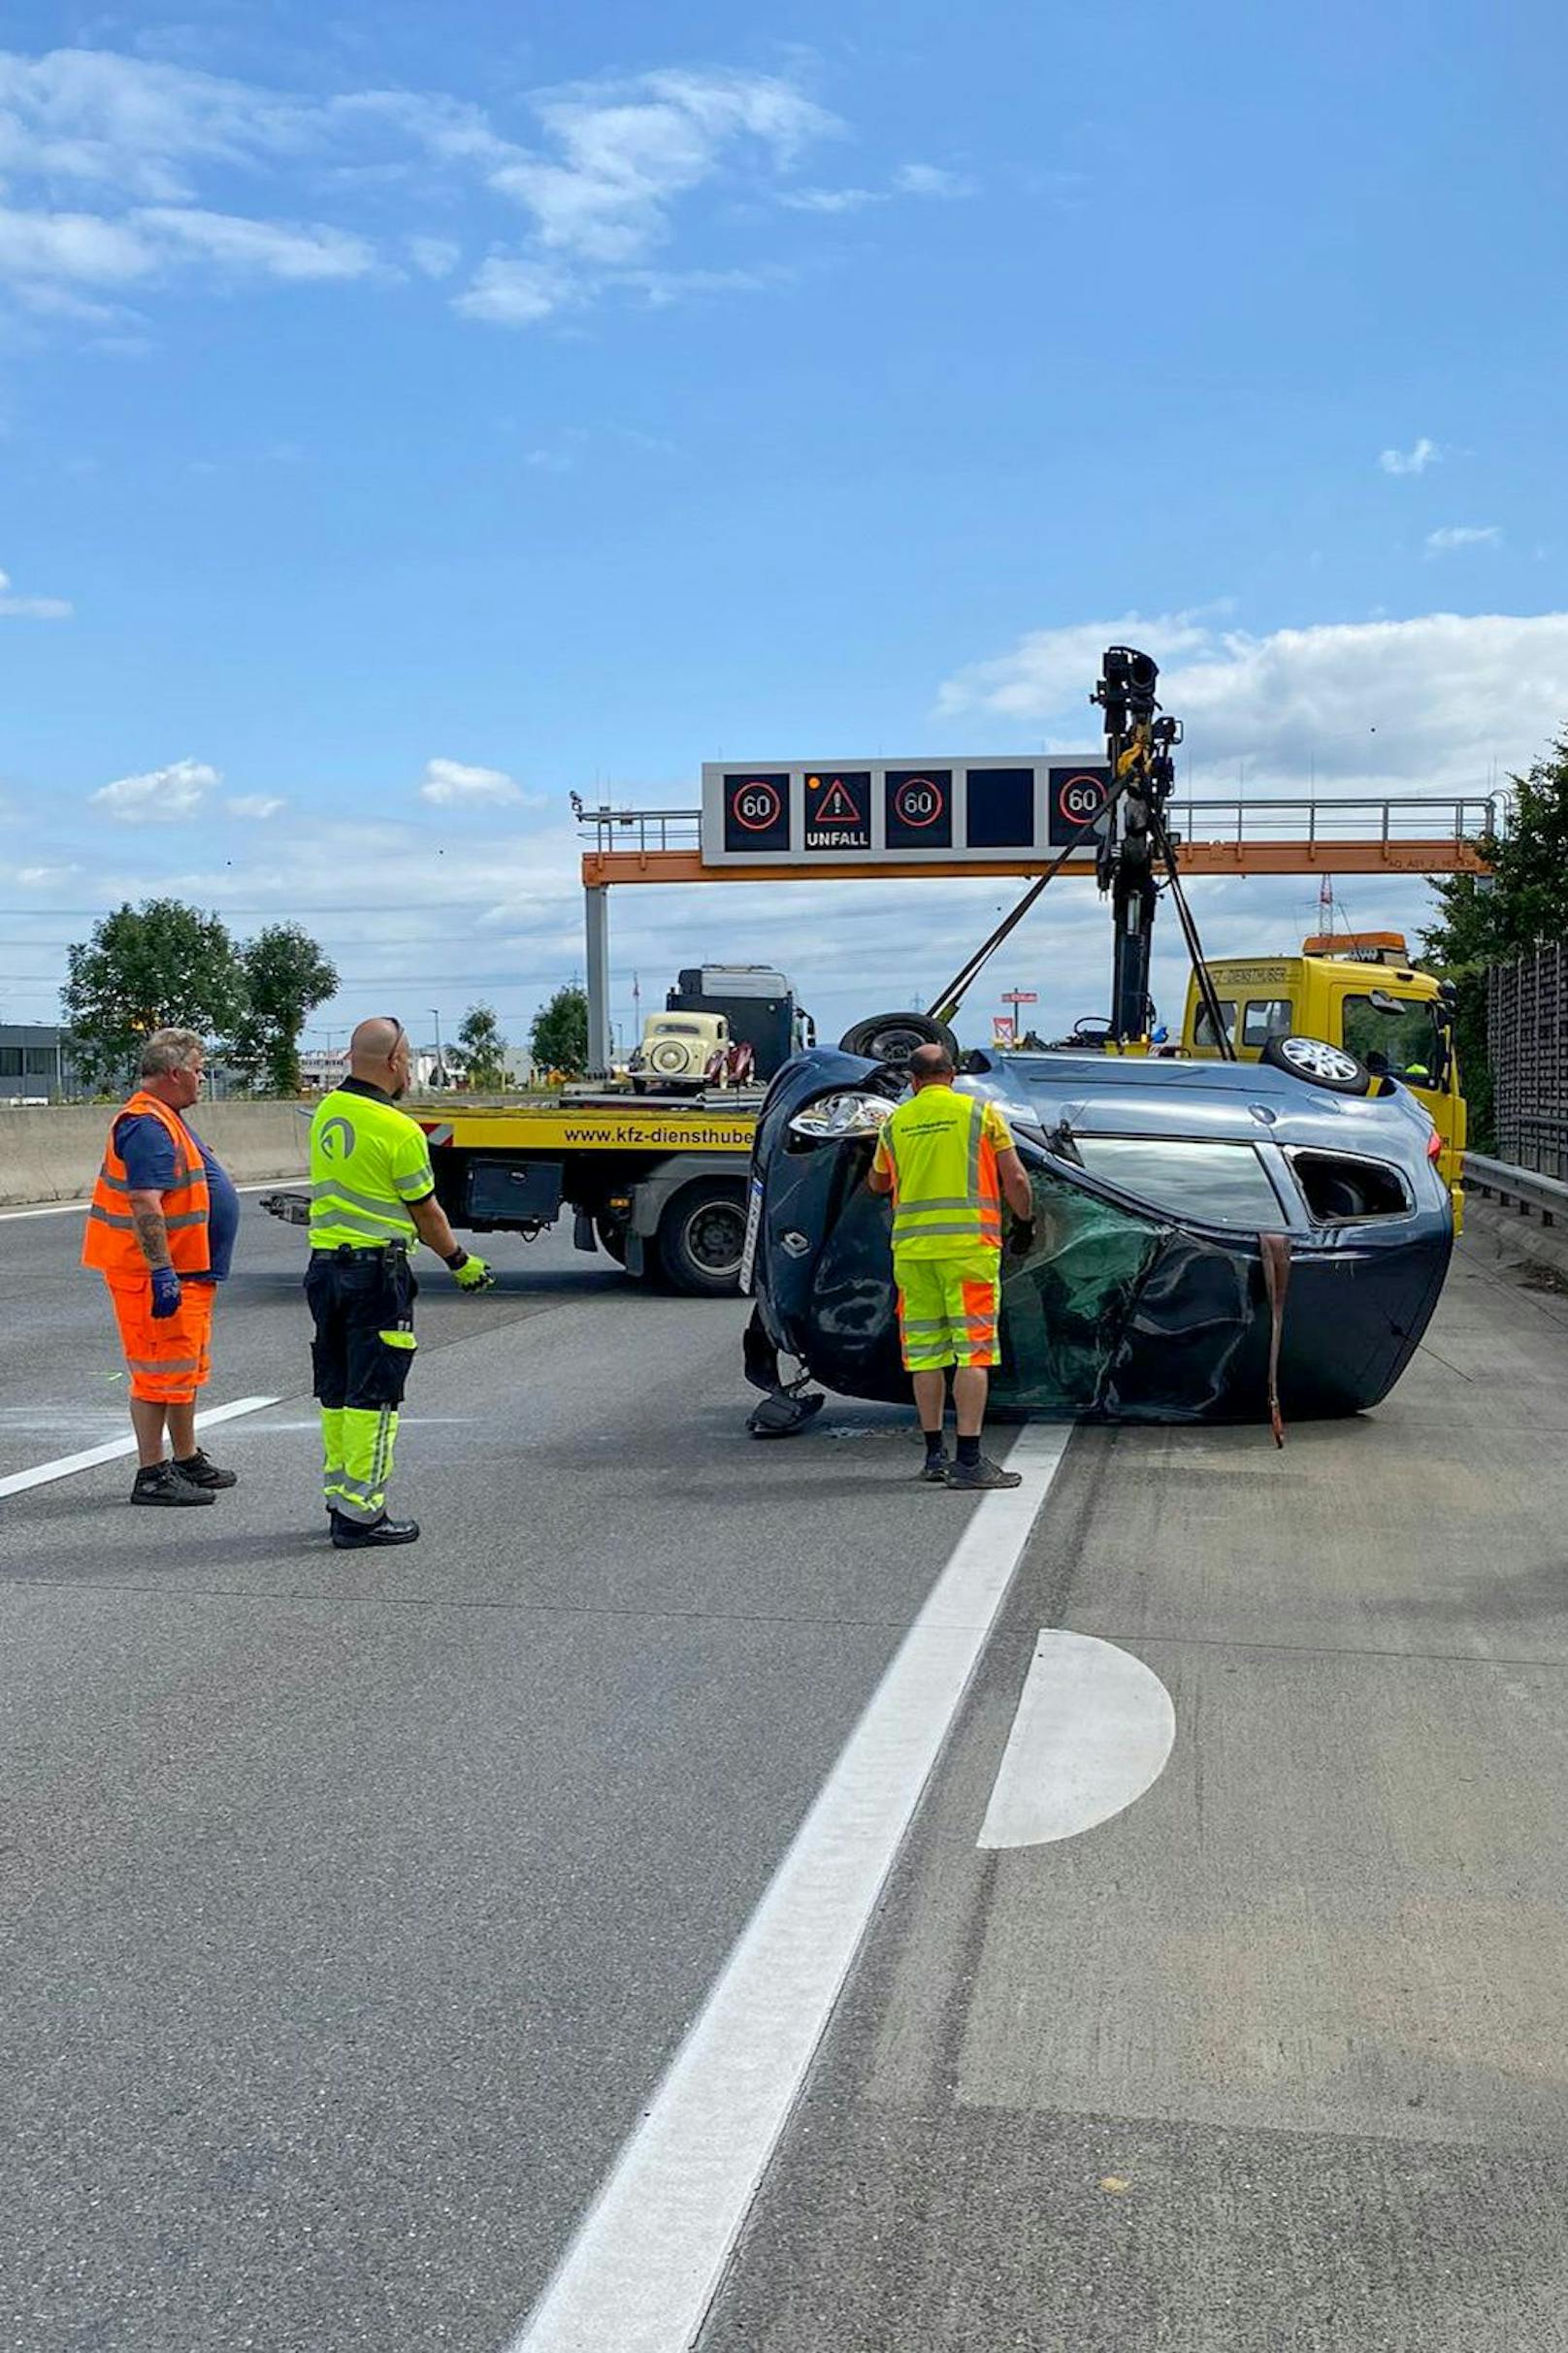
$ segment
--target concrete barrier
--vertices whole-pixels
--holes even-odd
[[[0,1106],[0,1203],[32,1203],[84,1199],[90,1195],[114,1109],[112,1105]],[[230,1100],[198,1105],[192,1122],[237,1184],[303,1175],[308,1161],[308,1117],[293,1102]]]

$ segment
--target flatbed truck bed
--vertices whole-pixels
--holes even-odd
[[[661,1278],[673,1290],[721,1296],[737,1290],[744,1239],[747,1169],[762,1089],[665,1098],[584,1093],[546,1102],[411,1109],[428,1138],[439,1199],[454,1229],[471,1232],[516,1231],[531,1239],[570,1211],[576,1248],[604,1251],[637,1279]],[[275,1215],[299,1223],[308,1215],[307,1195],[279,1191],[263,1203]]]

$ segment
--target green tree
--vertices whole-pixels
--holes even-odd
[[[500,1032],[498,1018],[493,1007],[480,1003],[470,1007],[459,1029],[458,1042],[463,1066],[472,1086],[482,1091],[496,1091],[506,1082],[505,1057],[506,1042]]]
[[[1472,1143],[1480,1150],[1493,1147],[1492,1084],[1486,1049],[1486,968],[1529,952],[1539,941],[1568,932],[1568,735],[1564,735],[1521,776],[1511,778],[1517,796],[1507,833],[1477,844],[1493,868],[1489,876],[1454,875],[1433,883],[1439,919],[1421,933],[1424,952],[1455,988],[1455,1039],[1470,1114]]]
[[[269,925],[245,945],[239,954],[245,999],[227,1050],[253,1089],[284,1096],[300,1093],[299,1036],[310,1013],[338,991],[339,974],[316,941],[297,924]]]
[[[588,1009],[586,993],[580,986],[570,984],[557,990],[546,1005],[535,1015],[529,1042],[535,1062],[541,1071],[553,1068],[571,1076],[581,1075],[588,1063]]]
[[[60,996],[75,1059],[90,1085],[116,1089],[134,1072],[141,1037],[161,1027],[185,1027],[210,1039],[231,1031],[245,997],[244,979],[232,938],[222,921],[168,899],[152,899],[134,908],[127,902],[96,923],[90,937],[68,948],[69,978]]]

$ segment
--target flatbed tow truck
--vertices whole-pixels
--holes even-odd
[[[429,1140],[438,1198],[455,1229],[477,1232],[513,1231],[531,1239],[570,1211],[577,1249],[604,1251],[634,1277],[660,1280],[675,1291],[701,1295],[732,1294],[737,1287],[745,1231],[746,1173],[763,1089],[721,1091],[663,1100],[610,1094],[574,1094],[556,1102],[493,1106],[409,1107]],[[303,1224],[309,1216],[308,1194],[283,1190],[264,1196],[263,1207],[285,1222]]]

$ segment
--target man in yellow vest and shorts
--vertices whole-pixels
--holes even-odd
[[[990,1367],[997,1362],[1003,1198],[1014,1213],[1026,1246],[1033,1216],[1032,1193],[1004,1118],[996,1105],[955,1091],[956,1066],[945,1047],[930,1043],[916,1049],[907,1067],[913,1093],[883,1125],[867,1181],[872,1193],[893,1194],[893,1253],[903,1363],[910,1372],[926,1448],[921,1479],[965,1491],[1016,1487],[1021,1480],[980,1453]],[[951,1367],[957,1425],[957,1458],[949,1460],[942,1442],[946,1388]]]

